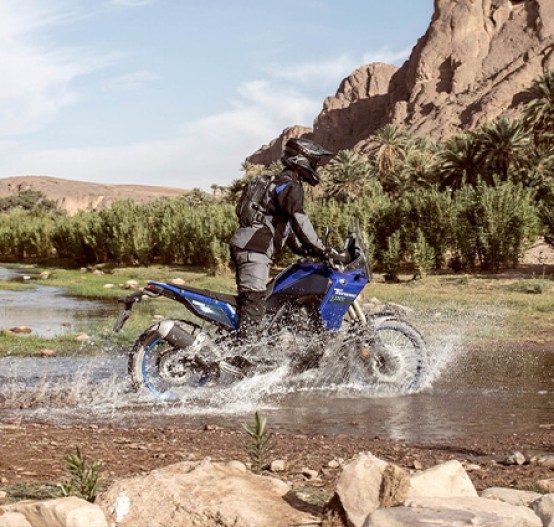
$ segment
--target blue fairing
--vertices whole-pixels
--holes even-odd
[[[189,291],[180,289],[179,288],[168,284],[152,281],[148,282],[175,293],[182,298],[186,299],[191,310],[201,318],[208,319],[227,327],[230,329],[236,329],[238,326],[238,315],[234,307],[223,301],[213,299],[206,296]]]
[[[338,272],[322,264],[311,262],[302,262],[291,266],[283,271],[276,277],[273,295],[291,286],[296,282],[311,275],[318,275],[323,276],[329,280],[329,287],[319,307],[321,317],[326,328],[330,330],[339,330],[348,309],[368,282],[368,278],[364,272],[359,270],[344,272]]]
[[[317,297],[319,298],[323,295],[319,308],[321,318],[325,327],[329,330],[339,330],[348,309],[368,282],[366,274],[360,270],[341,272],[336,271],[322,264],[311,262],[303,262],[292,265],[280,273],[275,280],[272,295],[276,295],[285,290],[291,290],[295,284],[312,275],[323,278],[327,284]],[[165,289],[174,293],[184,300],[190,309],[202,319],[212,321],[231,329],[236,329],[238,325],[238,315],[235,308],[223,301],[163,283],[151,281],[150,283]],[[298,287],[295,291],[295,296],[302,296],[303,290]]]

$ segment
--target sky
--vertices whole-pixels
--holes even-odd
[[[208,190],[212,184],[225,185],[241,175],[240,168],[246,157],[293,125],[311,126],[327,96],[334,95],[342,79],[364,63],[379,62],[401,65],[430,24],[433,0],[105,0],[0,0],[0,176],[41,175],[101,183],[159,185],[190,189],[196,187]]]

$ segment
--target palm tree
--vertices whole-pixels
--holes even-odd
[[[520,168],[524,163],[529,144],[529,137],[520,120],[503,118],[494,122],[485,124],[477,133],[476,138],[480,147],[479,161],[483,164],[484,174],[487,178],[491,184],[495,176],[499,176],[502,181],[507,181],[512,170]]]
[[[324,190],[327,196],[341,202],[355,199],[365,192],[368,187],[370,167],[369,163],[362,159],[353,150],[341,150],[325,168],[322,172]]]
[[[392,193],[396,193],[401,185],[399,178],[400,165],[405,156],[407,146],[409,142],[409,136],[404,132],[392,125],[386,125],[371,136],[367,151],[372,160],[378,177],[385,191]]]
[[[403,190],[411,191],[420,188],[429,188],[438,183],[437,164],[435,155],[433,151],[426,149],[421,149],[413,147],[409,149],[403,162],[400,174],[400,178],[403,182],[404,186]]]
[[[524,108],[523,117],[524,123],[532,133],[533,140],[536,145],[554,145],[554,70],[550,70],[541,77],[535,80],[528,92],[531,99]]]
[[[477,183],[479,170],[479,155],[480,151],[479,144],[472,133],[466,133],[458,135],[452,137],[443,143],[437,157],[438,167],[443,186],[448,187],[454,190],[458,190],[465,184],[475,185]]]

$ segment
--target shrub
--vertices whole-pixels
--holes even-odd
[[[435,251],[428,243],[422,230],[418,228],[417,233],[416,241],[411,245],[410,250],[411,257],[415,272],[414,276],[417,277],[425,278],[434,265],[435,259]]]
[[[94,502],[98,492],[99,477],[102,466],[100,460],[94,460],[91,464],[86,457],[81,454],[78,447],[74,453],[67,451],[64,460],[70,477],[67,481],[60,485],[60,490],[63,497],[76,496],[84,499],[90,502]]]
[[[481,182],[475,187],[465,187],[458,193],[456,201],[456,235],[457,245],[464,263],[473,269],[477,265],[483,270],[496,272],[502,268],[510,266],[517,266],[520,257],[525,248],[538,235],[538,221],[537,210],[533,203],[533,191],[507,181],[495,187],[489,187]]]
[[[266,424],[266,418],[261,419],[257,411],[254,417],[254,423],[249,425],[243,423],[243,428],[248,437],[246,444],[246,450],[252,464],[250,469],[256,474],[261,474],[262,472],[268,465],[266,461],[266,453],[271,436],[267,433]]]

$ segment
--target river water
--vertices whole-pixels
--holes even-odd
[[[338,386],[332,389],[311,387],[307,381],[292,383],[284,370],[249,378],[230,387],[191,388],[180,403],[170,405],[154,401],[151,393],[137,394],[131,390],[126,370],[127,362],[124,356],[105,356],[89,358],[0,358],[0,416],[61,423],[109,423],[119,426],[199,426],[210,423],[233,427],[250,420],[254,411],[262,412],[275,431],[334,434],[347,433],[417,441],[431,441],[457,437],[503,433],[519,433],[537,430],[540,426],[554,423],[554,353],[512,349],[500,349],[495,351],[460,354],[447,363],[444,370],[419,393],[399,394],[373,391],[367,387]]]
[[[40,281],[32,280],[33,289],[25,290],[0,290],[0,330],[9,329],[15,326],[27,326],[31,328],[33,335],[50,338],[60,335],[69,330],[74,331],[79,324],[101,321],[113,314],[107,311],[105,302],[93,301],[67,296],[63,288],[41,285]],[[10,269],[0,266],[0,281],[22,281],[22,277],[29,274],[29,269]]]
[[[127,356],[107,353],[92,357],[17,358],[7,357],[0,359],[0,418],[13,418],[54,423],[102,423],[117,426],[200,426],[209,423],[238,428],[258,411],[267,418],[273,431],[331,434],[356,434],[412,441],[437,441],[455,437],[529,432],[554,423],[554,353],[544,350],[498,346],[478,351],[466,349],[462,332],[456,323],[454,330],[426,334],[429,346],[430,361],[422,389],[418,393],[400,394],[365,386],[321,386],[309,372],[293,379],[284,367],[268,374],[258,375],[226,387],[190,388],[179,403],[168,404],[156,401],[150,392],[136,394],[131,388],[127,372]],[[30,309],[29,324],[33,329],[58,327],[60,320],[76,320],[73,310],[91,314],[100,306],[104,316],[115,317],[116,312],[106,313],[104,306],[83,304],[63,296],[63,291],[42,286],[14,297],[25,310]],[[0,320],[4,326],[6,313],[19,311],[8,304],[9,292],[0,291]],[[14,277],[5,271],[3,279]],[[19,317],[16,324],[24,324]]]

